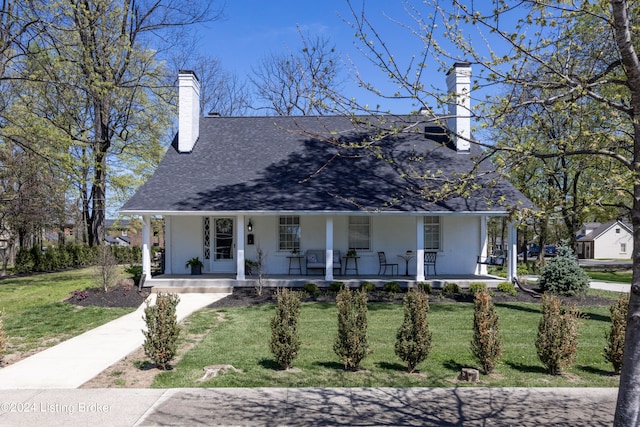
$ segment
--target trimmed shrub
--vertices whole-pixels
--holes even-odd
[[[427,318],[427,313],[429,309],[428,298],[427,294],[421,290],[410,289],[405,295],[403,304],[404,312],[404,319],[402,324],[398,330],[396,335],[395,352],[408,366],[408,372],[413,373],[417,365],[427,358],[430,351],[432,334],[429,330]]]
[[[391,281],[392,282],[388,282],[383,285],[383,291],[384,291],[390,294],[396,294],[400,292],[401,290],[400,286],[397,282]]]
[[[564,295],[569,296],[583,293],[589,288],[589,278],[585,271],[580,267],[571,249],[563,243],[558,248],[558,255],[543,266],[541,270],[538,283],[544,291],[559,295]]]
[[[180,329],[177,322],[176,309],[179,299],[178,294],[157,293],[156,304],[151,306],[147,300],[143,318],[147,326],[147,330],[143,332],[145,339],[143,346],[146,356],[150,358],[160,370],[165,370],[169,368],[169,362],[175,357],[177,349],[177,340],[179,335]]]
[[[283,370],[289,369],[294,359],[298,356],[298,352],[300,347],[300,339],[298,330],[298,326],[300,314],[300,300],[296,292],[290,290],[286,289],[280,289],[276,292],[277,300],[276,312],[274,316],[271,320],[271,339],[269,345],[270,350],[275,357],[276,361]]]
[[[420,282],[417,284],[417,288],[423,291],[428,295],[433,293],[433,291],[431,283],[427,282]]]
[[[303,289],[308,295],[312,297],[316,297],[319,295],[320,291],[318,287],[315,283],[306,283],[303,287]]]
[[[612,363],[615,373],[620,374],[622,365],[626,328],[629,303],[629,294],[622,294],[617,302],[610,307],[611,319],[611,327],[609,333],[606,334],[607,341],[607,345],[604,350],[604,355],[606,360]]]
[[[455,283],[451,282],[447,283],[446,283],[444,287],[442,292],[446,295],[450,296],[461,293],[461,289],[459,285]]]
[[[142,275],[143,269],[141,265],[131,265],[125,269],[125,272],[131,275],[132,280],[133,278],[134,284],[135,286],[139,286]]]
[[[345,286],[346,285],[342,282],[338,281],[333,281],[335,282],[331,282],[329,286],[329,291],[332,292],[337,293],[341,291]]]
[[[566,368],[572,365],[574,361],[577,348],[578,326],[578,321],[579,313],[575,306],[565,309],[561,306],[561,301],[557,296],[549,294],[543,294],[542,299],[542,317],[539,324],[537,338],[535,343],[538,356],[540,360],[546,368],[548,373],[554,375],[558,375]]]
[[[487,286],[486,283],[482,282],[474,282],[470,283],[470,292],[475,295],[479,292],[486,290],[487,290]]]
[[[486,288],[475,293],[474,302],[474,333],[471,345],[471,353],[481,366],[484,373],[487,374],[492,373],[502,354],[502,340],[499,328],[499,319],[490,294]]]
[[[33,271],[35,263],[32,254],[30,250],[24,248],[20,248],[16,255],[14,264],[14,268],[17,273],[29,273]]]
[[[363,290],[368,293],[373,292],[376,290],[376,286],[374,283],[370,282],[362,282],[359,287],[359,289]]]
[[[344,365],[345,370],[355,371],[359,369],[360,363],[369,352],[369,348],[367,338],[367,293],[362,290],[352,291],[347,287],[343,287],[338,294],[336,298],[336,302],[338,313],[338,333],[334,344],[333,349]]]
[[[505,293],[507,293],[514,296],[518,293],[516,289],[515,290],[515,286],[512,282],[506,281],[502,281],[504,282],[500,282],[497,286],[497,291]]]

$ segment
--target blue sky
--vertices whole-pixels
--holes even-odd
[[[300,46],[299,26],[306,35],[327,37],[345,60],[344,69],[348,77],[344,87],[346,94],[356,97],[360,102],[374,106],[379,103],[383,108],[398,113],[406,113],[413,109],[410,102],[395,103],[378,100],[366,91],[358,89],[348,76],[353,73],[349,60],[356,64],[361,74],[380,87],[388,84],[388,80],[380,71],[373,69],[357,48],[358,44],[354,30],[344,21],[352,21],[352,15],[345,0],[274,0],[268,1],[246,0],[229,0],[224,10],[225,18],[208,24],[200,28],[201,36],[200,49],[218,58],[226,70],[236,73],[239,77],[244,78],[259,61],[268,54],[293,50]],[[408,21],[402,1],[369,0],[364,3],[367,16],[385,36],[398,60],[407,60],[421,49],[417,38],[389,18]],[[445,83],[444,73],[432,69],[427,81],[444,89]],[[361,10],[363,0],[352,0],[354,10]]]

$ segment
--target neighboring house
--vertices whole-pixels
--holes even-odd
[[[633,252],[633,237],[631,225],[618,220],[602,224],[597,222],[584,224],[577,234],[576,254],[579,258],[592,259],[630,259]]]
[[[142,247],[142,234],[140,222],[136,223],[124,218],[120,218],[115,220],[109,219],[105,221],[105,241],[109,244],[114,244],[114,239],[117,239],[117,244],[122,245],[138,247]],[[152,219],[153,231],[151,237],[151,246],[160,247],[164,245],[161,231],[162,225],[160,221]]]
[[[405,273],[405,262],[399,255],[416,254],[406,263],[411,280],[425,280],[424,251],[437,251],[437,276],[486,274],[486,265],[478,264],[478,256],[487,254],[487,220],[489,216],[510,216],[513,207],[533,208],[532,204],[511,184],[497,175],[486,159],[475,172],[477,177],[459,193],[436,200],[424,188],[434,189],[444,193],[453,182],[472,170],[483,151],[458,135],[469,138],[471,127],[469,114],[470,66],[463,62],[454,66],[447,79],[449,89],[457,94],[458,104],[450,106],[451,119],[447,129],[421,115],[406,117],[383,116],[199,117],[199,83],[193,71],[181,72],[179,76],[179,132],[154,174],[123,206],[121,214],[143,216],[143,270],[150,277],[150,225],[152,217],[163,216],[165,223],[165,275],[188,274],[185,262],[195,256],[204,261],[203,272],[224,274],[246,281],[245,259],[256,260],[259,248],[264,256],[264,273],[268,275],[287,274],[293,272],[305,274],[304,261],[299,271],[292,253],[309,251],[326,255],[313,261],[324,263],[326,268],[312,271],[330,281],[338,274],[336,254],[344,256],[349,249],[356,249],[359,276],[377,275],[379,268],[378,251],[385,251],[387,262],[400,264],[400,275]],[[378,126],[393,127],[397,120],[412,120],[416,132],[397,134],[376,140]],[[515,226],[510,223],[509,278],[515,274]],[[371,145],[371,149],[347,148],[350,143]]]

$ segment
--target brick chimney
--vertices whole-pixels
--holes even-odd
[[[179,91],[179,118],[178,141],[178,151],[182,153],[188,153],[192,151],[199,136],[200,102],[200,84],[195,72],[188,70],[180,70],[178,75]]]
[[[448,92],[450,97],[449,108],[449,116],[447,125],[452,134],[452,139],[458,152],[470,152],[471,120],[470,98],[471,80],[471,65],[467,62],[456,62],[447,74],[446,80]]]

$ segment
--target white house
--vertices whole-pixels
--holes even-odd
[[[251,280],[245,268],[245,259],[256,260],[258,248],[264,255],[263,271],[267,276],[316,274],[328,282],[338,276],[372,277],[382,275],[378,252],[385,252],[387,263],[400,265],[397,273],[416,281],[437,277],[486,274],[486,265],[478,263],[478,256],[487,254],[487,217],[509,215],[515,207],[532,208],[532,203],[509,183],[494,172],[489,161],[477,162],[483,151],[468,142],[471,129],[469,99],[471,69],[468,63],[457,63],[447,77],[448,85],[457,95],[458,104],[450,117],[437,120],[420,115],[398,116],[199,117],[199,82],[194,72],[184,71],[179,74],[179,132],[153,176],[125,204],[120,213],[143,217],[143,271],[150,278],[149,227],[151,216],[165,217],[165,277],[187,275],[186,261],[197,256],[204,262],[204,275],[232,277],[236,281]],[[509,276],[515,275],[515,226],[510,226]],[[424,263],[425,251],[437,253],[435,270]],[[306,269],[309,260],[297,254],[311,254],[319,269]],[[414,131],[394,133],[400,122]],[[344,258],[350,248],[356,250],[358,258]],[[441,125],[449,118],[448,128]]]
[[[602,224],[597,222],[584,224],[580,231],[577,234],[576,253],[579,258],[594,259],[631,259],[633,251],[633,235],[631,226],[619,220]]]

